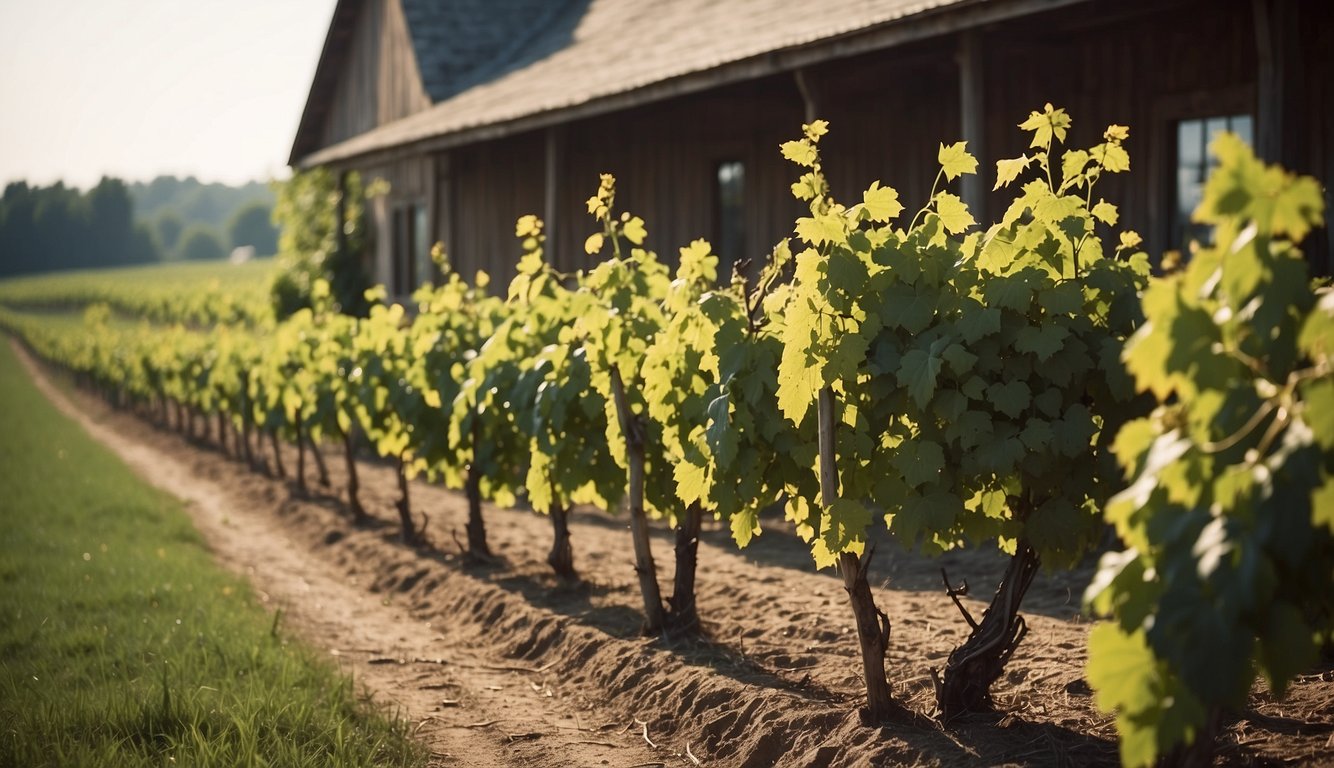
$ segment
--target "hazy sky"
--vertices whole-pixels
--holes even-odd
[[[334,0],[0,0],[0,184],[23,178],[43,185],[62,179],[68,184],[87,188],[105,174],[143,181],[161,174],[194,175],[205,181],[236,183],[282,175],[334,5]]]

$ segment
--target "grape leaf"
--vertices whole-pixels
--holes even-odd
[[[1019,158],[997,160],[997,166],[996,181],[992,191],[998,190],[1008,185],[1017,178],[1020,173],[1026,169],[1033,158],[1022,154]]]
[[[975,174],[977,169],[977,160],[966,151],[966,140],[949,145],[940,144],[938,152],[938,161],[944,174],[949,181],[965,174]]]
[[[936,212],[947,232],[951,234],[958,234],[977,224],[965,203],[957,196],[947,192],[939,192],[935,198]]]
[[[939,355],[920,349],[912,349],[903,356],[897,375],[898,385],[906,387],[918,406],[924,408],[935,392],[937,379],[941,369],[942,361]]]
[[[863,194],[863,206],[871,220],[877,222],[887,222],[899,216],[903,209],[899,201],[899,195],[895,189],[888,187],[880,187],[878,180],[873,182]]]
[[[911,489],[935,481],[944,465],[944,452],[939,444],[920,438],[902,442],[894,452],[890,463],[900,473]]]
[[[987,390],[988,399],[998,411],[1012,418],[1018,418],[1030,404],[1032,396],[1029,386],[1023,381],[996,382],[989,386]]]

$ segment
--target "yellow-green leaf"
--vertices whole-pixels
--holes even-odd
[[[975,224],[975,220],[969,211],[967,205],[957,196],[947,192],[941,192],[935,197],[936,211],[943,225],[950,234],[959,234]]]
[[[966,151],[966,141],[962,141],[949,145],[939,144],[938,161],[947,179],[952,180],[964,174],[975,174],[977,169],[977,159]]]

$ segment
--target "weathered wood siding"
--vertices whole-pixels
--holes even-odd
[[[433,168],[430,158],[411,158],[361,169],[362,182],[367,188],[379,182],[388,189],[368,202],[371,217],[375,267],[371,276],[374,282],[384,284],[392,293],[395,289],[394,234],[394,210],[409,203],[430,207],[433,193]]]
[[[717,166],[730,160],[744,163],[744,235],[747,255],[758,263],[806,210],[788,191],[800,170],[780,157],[779,144],[799,136],[806,106],[793,74],[783,74],[498,140],[480,142],[377,171],[395,185],[390,198],[420,197],[434,210],[434,235],[448,244],[455,266],[466,273],[485,268],[500,292],[511,278],[519,250],[513,235],[514,219],[531,212],[549,220],[549,257],[563,271],[591,265],[582,243],[596,228],[584,205],[604,171],[618,178],[617,208],[645,218],[650,246],[672,264],[678,248],[701,236],[719,243]],[[1259,129],[1267,118],[1260,106],[1255,4],[1247,0],[1110,0],[1060,9],[975,31],[972,43],[981,85],[980,164],[983,211],[987,221],[1003,212],[1015,190],[992,191],[996,160],[1029,152],[1027,136],[1015,126],[1046,101],[1065,108],[1075,119],[1066,147],[1093,146],[1111,122],[1130,126],[1131,173],[1102,180],[1095,193],[1121,207],[1120,228],[1139,230],[1153,254],[1168,247],[1175,162],[1175,126],[1179,120],[1240,113],[1254,114]],[[832,124],[823,144],[824,166],[836,197],[851,205],[874,179],[899,191],[907,219],[925,203],[937,174],[937,146],[963,138],[958,34],[809,67],[804,76],[818,115]],[[1283,41],[1301,48],[1284,72],[1284,161],[1296,169],[1334,179],[1334,31],[1329,14],[1304,10]],[[1307,249],[1317,270],[1329,271],[1330,235],[1322,232]],[[381,244],[380,259],[388,262],[388,245]]]
[[[429,107],[430,102],[424,90],[399,0],[366,0],[360,9],[342,74],[338,80],[319,146],[328,146]]]
[[[1098,143],[1105,128],[1112,123],[1130,126],[1131,173],[1100,180],[1095,193],[1120,206],[1122,228],[1139,230],[1153,253],[1167,248],[1175,162],[1175,125],[1180,120],[1235,113],[1255,113],[1256,42],[1250,2],[1239,0],[1182,3],[1134,1],[1096,4],[1097,14],[1084,7],[1046,14],[1039,21],[1008,23],[985,33],[982,40],[987,115],[986,144],[992,157],[983,170],[986,189],[994,185],[995,159],[1017,157],[1028,150],[1026,136],[1014,126],[1046,101],[1065,108],[1075,120],[1065,146],[1082,149]],[[999,192],[992,196],[993,210],[1010,198]]]
[[[454,150],[449,153],[447,188],[449,227],[437,230],[437,237],[446,242],[455,268],[470,279],[476,270],[484,270],[493,278],[492,291],[503,293],[511,277],[520,254],[520,246],[514,235],[516,218],[528,214],[542,215],[544,200],[544,145],[540,134],[526,134]]]

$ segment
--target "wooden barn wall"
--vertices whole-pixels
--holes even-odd
[[[778,152],[779,143],[800,133],[802,109],[799,95],[790,77],[771,79],[581,122],[565,127],[559,147],[555,261],[567,270],[592,263],[583,251],[584,238],[597,229],[583,202],[597,191],[600,172],[617,176],[617,208],[644,217],[649,233],[647,244],[668,264],[675,264],[678,249],[700,237],[718,243],[717,198],[717,168],[723,162],[740,161],[744,165],[743,222],[747,252],[757,259],[791,229],[793,218],[800,209],[787,191],[795,176]]]
[[[987,190],[994,184],[995,158],[1017,157],[1028,150],[1026,135],[1014,126],[1048,101],[1067,110],[1075,120],[1065,146],[1082,149],[1098,143],[1106,126],[1113,123],[1130,126],[1131,173],[1104,178],[1095,192],[1121,207],[1121,228],[1139,230],[1154,254],[1168,247],[1171,177],[1175,160],[1175,123],[1182,119],[1255,111],[1256,44],[1250,0],[1215,0],[1205,3],[1135,1],[1097,4],[1095,13],[1084,7],[1049,13],[1035,19],[1015,21],[988,31],[982,38],[987,123],[985,141],[991,160],[984,169]],[[1000,193],[991,196],[991,210],[1004,205],[1008,197]]]
[[[459,270],[487,269],[496,291],[504,290],[519,254],[512,227],[517,217],[530,212],[549,219],[549,257],[566,271],[592,264],[582,242],[596,227],[583,202],[597,190],[599,173],[610,172],[618,178],[617,208],[645,218],[651,247],[673,265],[678,248],[701,236],[718,243],[717,167],[724,160],[744,163],[744,226],[747,254],[758,263],[806,210],[788,191],[799,172],[778,153],[782,142],[799,136],[806,109],[793,75],[784,74],[575,122],[552,129],[450,149],[436,160],[418,159],[414,186],[395,186],[398,193],[420,194],[433,206],[436,235],[447,242]],[[1014,192],[992,192],[996,160],[1029,152],[1027,137],[1016,125],[1047,102],[1066,108],[1075,120],[1066,147],[1084,148],[1099,142],[1108,123],[1129,125],[1132,172],[1103,179],[1095,193],[1121,207],[1121,227],[1141,231],[1151,253],[1160,253],[1167,245],[1176,121],[1230,113],[1257,113],[1257,58],[1253,4],[1247,0],[1127,0],[1090,3],[980,29],[975,36],[983,96],[980,156],[985,216],[999,216]],[[815,65],[805,75],[818,115],[832,124],[821,148],[835,197],[851,205],[872,180],[896,188],[909,218],[925,201],[937,174],[937,145],[963,139],[958,35]],[[1315,14],[1298,26],[1304,66],[1287,84],[1289,165],[1334,179],[1334,71],[1329,14]],[[547,209],[548,146],[554,148],[555,208]],[[1328,272],[1329,234],[1321,233],[1313,263]],[[392,172],[403,178],[408,162]]]
[[[366,0],[360,9],[324,128],[320,146],[328,146],[429,107],[430,103],[422,85],[400,0]]]
[[[457,149],[449,153],[448,191],[450,222],[448,232],[436,231],[442,239],[447,237],[453,266],[470,279],[475,270],[485,270],[492,277],[492,292],[502,293],[511,278],[520,253],[520,245],[514,234],[516,219],[525,214],[542,215],[544,203],[544,145],[540,135],[527,134]]]
[[[668,264],[675,264],[677,250],[700,236],[718,244],[717,167],[724,161],[740,160],[744,165],[744,225],[747,256],[758,265],[779,240],[791,235],[796,217],[809,214],[805,204],[793,199],[789,188],[802,171],[781,157],[780,144],[800,137],[806,107],[793,75],[786,74],[567,126],[561,146],[561,178],[556,259],[566,269],[589,264],[581,245],[594,226],[583,203],[597,188],[599,172],[611,172],[618,178],[617,205],[646,219],[650,244]],[[818,115],[831,123],[831,132],[822,142],[824,166],[836,198],[850,203],[860,201],[861,193],[874,179],[899,190],[905,205],[922,205],[934,180],[937,140],[958,134],[958,96],[951,69],[913,49],[880,54],[869,61],[825,65],[807,72]]]
[[[392,223],[394,209],[408,203],[430,205],[432,190],[432,167],[429,158],[419,157],[371,166],[360,169],[363,184],[366,188],[377,181],[387,183],[387,192],[369,201],[368,206],[371,216],[371,236],[374,255],[374,268],[371,276],[374,282],[392,286],[394,282]]]
[[[1317,232],[1304,247],[1316,270],[1324,276],[1334,275],[1334,226],[1328,226],[1334,218],[1334,44],[1334,13],[1321,3],[1306,3],[1292,6],[1301,10],[1296,20],[1297,52],[1287,60],[1286,78],[1290,84],[1288,118],[1292,151],[1284,153],[1283,162],[1292,169],[1315,176],[1324,184],[1327,225],[1322,232]]]
[[[961,140],[958,75],[953,55],[941,53],[954,47],[953,39],[933,39],[911,46],[830,63],[808,73],[807,80],[816,97],[818,115],[830,123],[830,132],[821,142],[825,170],[834,197],[848,206],[861,201],[863,191],[874,181],[897,190],[908,220],[926,203],[939,168],[937,160],[939,144]]]

